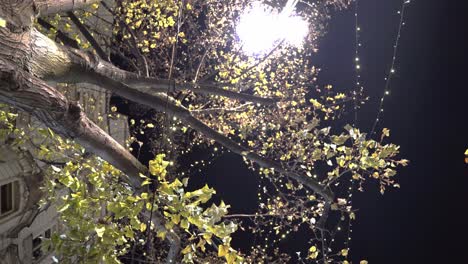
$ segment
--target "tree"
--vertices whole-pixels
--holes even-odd
[[[296,48],[281,40],[268,54],[255,58],[243,54],[234,33],[236,20],[240,12],[249,5],[248,1],[117,1],[116,7],[101,4],[115,19],[111,24],[115,38],[99,40],[83,20],[96,12],[82,9],[87,7],[98,8],[98,0],[54,0],[18,1],[8,0],[0,3],[0,101],[32,115],[51,129],[35,131],[50,140],[41,154],[46,159],[53,159],[56,153],[66,153],[61,166],[53,165],[45,172],[48,176],[46,187],[50,200],[58,204],[64,221],[68,223],[67,238],[56,236],[51,240],[66,262],[76,255],[83,262],[115,262],[137,244],[153,259],[165,258],[167,263],[203,261],[212,261],[216,255],[225,259],[228,263],[257,262],[266,257],[265,251],[240,252],[230,247],[231,235],[246,217],[253,223],[252,232],[264,233],[270,221],[274,219],[273,229],[278,237],[305,226],[313,234],[306,259],[319,262],[346,261],[349,249],[342,247],[329,252],[330,240],[334,235],[330,221],[336,218],[354,220],[355,214],[340,186],[349,186],[350,180],[362,190],[362,183],[369,178],[378,180],[382,194],[387,186],[398,186],[393,179],[397,165],[406,165],[408,161],[397,159],[399,146],[383,143],[390,131],[384,129],[380,140],[375,140],[348,124],[343,129],[331,128],[332,122],[341,117],[347,103],[360,104],[361,96],[357,91],[333,92],[331,85],[323,88],[316,87],[317,70],[310,60],[331,9],[348,7],[345,1],[304,1],[300,13],[312,22],[306,46]],[[253,215],[227,215],[229,205],[207,204],[215,191],[207,186],[190,192],[184,189],[188,180],[175,166],[168,171],[170,162],[176,162],[176,153],[183,153],[200,144],[218,146],[242,156],[251,168],[258,171],[266,181],[263,190],[270,198],[259,204],[259,212]],[[157,110],[150,120],[143,120],[145,129],[158,129],[163,136],[153,146],[159,154],[146,166],[87,117],[78,103],[69,100],[56,89],[57,83],[73,84],[82,82],[95,84],[145,109]],[[7,133],[16,133],[17,144],[21,144],[27,135],[11,126],[11,110],[5,110],[3,121]],[[176,119],[170,125],[160,120],[163,113]],[[285,1],[268,1],[272,8],[282,7]],[[285,261],[285,257],[279,254],[268,261]],[[67,189],[68,195],[60,196],[58,189]],[[188,141],[177,140],[182,135],[187,135]],[[78,33],[86,39],[69,37]],[[50,15],[67,13],[66,18]],[[105,54],[104,44],[113,56]],[[156,245],[165,250],[153,252]],[[142,238],[150,243],[140,243],[137,238]],[[45,36],[45,31],[58,41]],[[67,21],[76,25],[72,29]],[[65,23],[55,23],[63,18]]]

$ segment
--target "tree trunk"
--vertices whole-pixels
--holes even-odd
[[[41,16],[47,15],[67,12],[82,9],[94,3],[98,3],[102,0],[35,0],[35,5]]]
[[[73,102],[69,102],[65,97],[56,90],[46,84],[41,80],[25,72],[10,64],[0,60],[0,96],[0,100],[9,104],[14,107],[33,115],[59,135],[76,140],[80,144],[87,149],[106,160],[129,176],[128,181],[133,186],[139,186],[140,179],[139,174],[147,171],[146,167],[139,162],[135,157],[105,132],[90,120],[86,116],[79,105]]]

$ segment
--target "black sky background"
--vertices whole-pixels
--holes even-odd
[[[378,128],[379,132],[384,126],[391,129],[391,142],[401,145],[401,156],[411,161],[409,166],[400,170],[397,177],[402,189],[389,189],[382,197],[376,185],[368,184],[365,192],[354,195],[354,206],[360,208],[353,229],[351,257],[354,262],[365,259],[372,263],[468,263],[468,226],[468,165],[463,163],[465,149],[468,148],[468,67],[467,44],[463,10],[468,10],[460,5],[461,1],[425,0],[413,0],[408,8],[399,49],[395,77],[391,84],[391,94],[385,102],[383,121]],[[401,8],[401,0],[360,0],[361,39],[363,44],[360,55],[365,93],[371,97],[369,103],[359,111],[359,124],[361,129],[369,131],[378,108],[378,101],[383,92],[385,75],[390,66],[394,40],[397,30],[399,18],[396,12]],[[316,58],[316,65],[322,69],[319,81],[323,84],[333,84],[336,88],[352,89],[354,81],[354,14],[352,10],[336,15],[330,24],[328,34],[320,41],[320,50]],[[253,212],[256,201],[256,176],[246,169],[240,159],[232,154],[226,154],[215,161],[195,182],[207,181],[210,186],[214,187],[227,203],[232,204],[232,212]],[[307,237],[296,237],[287,241],[289,247],[303,247]],[[250,236],[242,235],[234,242],[239,246],[252,241]]]

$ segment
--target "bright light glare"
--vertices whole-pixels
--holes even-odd
[[[271,8],[258,2],[254,3],[250,9],[244,11],[240,18],[237,28],[237,34],[243,45],[243,51],[251,55],[258,55],[263,54],[269,51],[278,43],[284,39],[285,42],[296,47],[300,46],[308,33],[308,23],[302,17],[291,15],[294,6],[289,5],[290,0],[282,12],[279,13]]]

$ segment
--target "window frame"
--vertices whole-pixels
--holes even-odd
[[[17,212],[19,208],[21,203],[20,198],[20,186],[19,181],[20,180],[16,179],[2,184],[0,184],[0,220],[2,220],[7,218]],[[8,185],[12,186],[10,188],[10,195],[6,198],[11,200],[11,209],[6,211],[2,212],[2,189],[6,186],[10,186]]]
[[[41,232],[31,240],[32,263],[39,263],[45,258],[52,252],[52,248],[50,246],[46,251],[43,247],[43,243],[42,243],[44,239],[51,239],[53,233],[57,231],[57,227],[58,226],[54,225],[50,227]],[[37,240],[35,239],[39,239],[39,243],[35,246],[34,245],[34,240]],[[38,251],[39,255],[35,256],[34,253]]]

